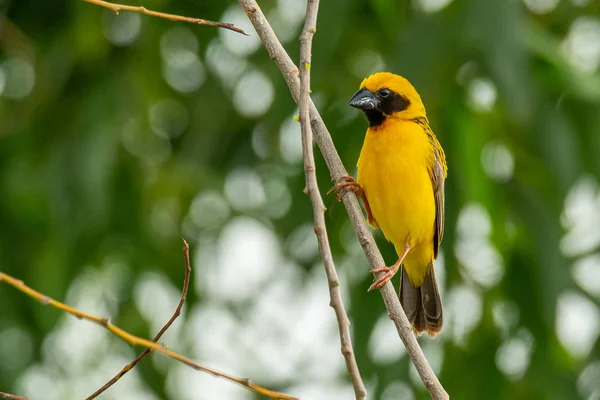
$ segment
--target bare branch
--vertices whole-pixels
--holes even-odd
[[[52,299],[45,295],[32,289],[19,280],[0,271],[0,283],[4,281],[23,293],[39,301],[45,305],[49,305],[55,308],[68,313],[80,319],[85,319],[103,327],[117,336],[132,346],[142,346],[157,351],[186,365],[196,370],[210,374],[238,384],[252,391],[269,397],[273,399],[297,400],[297,398],[256,385],[246,378],[240,378],[197,363],[190,359],[154,342],[133,335],[114,325],[107,319],[82,312],[65,304]]]
[[[389,316],[395,324],[397,331],[407,350],[423,382],[433,399],[440,400],[449,398],[425,357],[416,339],[411,326],[404,313],[392,284],[389,282],[380,289]],[[301,94],[297,68],[279,41],[255,0],[238,0],[262,41],[270,56],[280,69],[296,103],[300,104]],[[372,268],[380,267],[385,264],[382,256],[366,223],[355,194],[346,192],[342,197],[358,239]],[[348,175],[341,161],[326,127],[313,102],[309,100],[311,124],[316,140],[334,181],[338,182],[342,176]]]
[[[156,343],[169,328],[179,315],[187,297],[191,272],[191,268],[189,256],[189,246],[187,241],[183,240],[183,245],[185,273],[184,283],[180,300],[174,313],[171,317],[158,333],[152,341]],[[115,384],[119,379],[132,369],[147,355],[153,350],[146,348],[143,352],[138,355],[131,363],[127,365],[116,375],[104,385],[85,400],[91,400],[97,397],[111,386]]]
[[[330,303],[336,315],[341,344],[341,351],[345,359],[346,367],[353,383],[356,400],[365,399],[367,394],[354,354],[350,332],[350,323],[339,290],[339,281],[333,260],[328,238],[324,215],[325,207],[319,191],[315,168],[312,131],[310,123],[309,95],[310,91],[310,74],[312,41],[316,28],[319,0],[308,0],[307,4],[305,25],[301,36],[300,67],[300,90],[299,109],[302,137],[303,156],[307,191],[312,204],[315,223],[315,233],[317,237],[320,251],[329,285]]]
[[[26,397],[15,395],[3,392],[0,392],[0,399],[13,400],[28,400]]]
[[[157,17],[174,21],[179,21],[188,22],[194,24],[218,27],[233,31],[248,36],[243,30],[230,23],[224,23],[211,21],[198,18],[194,18],[170,14],[149,10],[142,6],[131,6],[112,3],[101,0],[83,0],[83,1],[109,9],[118,14],[119,12],[124,11],[132,12]]]

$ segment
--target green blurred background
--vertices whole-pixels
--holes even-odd
[[[116,14],[82,1],[0,0],[0,269],[49,296],[111,320],[133,334],[152,338],[175,308],[183,281],[182,237],[190,242],[193,261],[192,283],[184,312],[161,342],[205,364],[306,399],[349,399],[354,397],[340,353],[336,325],[312,228],[312,210],[304,189],[297,109],[281,76],[235,1],[147,1],[140,3],[150,9],[235,23],[251,36],[128,13]],[[367,124],[365,118],[346,104],[364,76],[382,69],[405,75],[422,94],[433,127],[450,162],[446,190],[446,232],[437,268],[446,315],[444,332],[434,340],[420,338],[426,355],[453,399],[600,399],[600,191],[600,2],[596,0],[378,0],[364,1],[322,0],[311,68],[313,95],[347,168],[353,172]],[[0,390],[45,400],[81,399],[95,391],[138,353],[99,327],[44,306],[7,285],[0,285]],[[371,399],[428,399],[377,294],[365,292],[372,279],[343,207],[328,195],[326,219],[344,298],[350,315],[356,356]],[[230,383],[192,370],[159,355],[152,355],[101,397],[105,399],[253,399],[258,397]],[[305,1],[267,0],[259,2],[290,55],[297,61]],[[333,184],[318,153],[317,169],[322,194]],[[395,260],[393,247],[376,234],[388,264]]]

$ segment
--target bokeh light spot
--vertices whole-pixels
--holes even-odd
[[[5,87],[6,81],[6,75],[1,65],[0,66],[0,94],[1,96],[3,92]]]
[[[494,322],[496,326],[500,331],[504,337],[507,337],[509,332],[516,326],[519,320],[519,310],[518,306],[514,303],[509,301],[498,301],[493,304],[492,309],[492,315]]]
[[[233,384],[223,379],[219,379],[209,374],[199,373],[191,368],[183,365],[175,365],[169,369],[166,381],[166,390],[170,398],[184,400],[213,399],[225,399],[248,400],[253,399],[252,393],[241,386]],[[226,365],[216,364],[213,362],[211,366],[222,370],[226,370]],[[212,325],[212,320],[207,322]]]
[[[188,126],[189,119],[187,111],[182,103],[176,100],[170,99],[163,99],[157,101],[150,105],[149,110],[149,120],[151,128],[156,134],[165,139],[168,139],[176,137],[183,133]]]
[[[27,366],[31,359],[33,351],[33,339],[27,331],[16,326],[3,328],[0,332],[0,360],[3,360],[0,364],[0,370],[4,376],[9,376]]]
[[[447,318],[445,318],[450,324],[445,330],[450,330],[454,343],[459,346],[466,346],[469,334],[474,330],[481,320],[483,313],[483,301],[480,293],[473,288],[465,285],[458,285],[451,288],[445,302]]]
[[[493,179],[500,182],[506,182],[513,176],[514,168],[514,159],[512,154],[506,146],[497,142],[490,142],[484,146],[481,155],[481,161],[487,175]]]
[[[378,319],[372,332],[368,344],[368,348],[370,356],[374,362],[381,364],[389,364],[394,362],[401,358],[407,352],[401,341],[397,340],[389,340],[393,337],[397,337],[397,334],[395,326],[386,315],[382,315]]]
[[[457,230],[458,236],[455,245],[455,254],[460,263],[461,268],[461,272],[466,279],[472,279],[481,285],[487,287],[494,287],[503,277],[504,269],[502,257],[491,243],[489,239],[491,232],[491,221],[486,209],[481,204],[473,203],[465,206],[459,214],[457,225]]]
[[[571,355],[582,358],[587,356],[595,342],[600,332],[600,316],[599,311],[595,305],[588,299],[580,294],[572,291],[568,291],[559,295],[557,303],[556,316],[556,332],[561,343]]]
[[[249,21],[243,10],[236,4],[229,7],[222,16],[221,20],[233,24],[248,33],[250,36],[245,36],[238,33],[223,29],[219,30],[220,39],[225,47],[232,53],[241,57],[246,57],[254,53],[260,47],[261,43],[259,36],[256,34],[252,25]]]
[[[15,99],[21,99],[29,95],[33,89],[35,82],[35,72],[33,67],[29,62],[17,58],[13,59],[10,59],[0,64],[0,68],[3,72],[5,82],[4,85],[4,90],[0,91],[4,97]]]
[[[309,262],[314,260],[318,252],[318,243],[314,231],[314,227],[312,223],[305,223],[294,230],[287,240],[286,242],[286,246],[291,255],[297,260],[301,262]]]
[[[381,396],[381,400],[414,400],[415,398],[413,391],[410,386],[410,385],[402,381],[395,381],[388,385],[384,390]],[[387,322],[390,323],[389,319]]]
[[[115,45],[120,46],[127,46],[133,43],[138,37],[141,31],[142,22],[142,18],[140,14],[128,12],[117,14],[106,9],[103,15],[103,31],[106,38]]]
[[[160,41],[160,47],[163,60],[168,61],[171,59],[176,59],[192,58],[192,55],[198,54],[199,44],[197,39],[193,31],[187,27],[179,25],[175,25],[163,34]]]
[[[573,22],[567,35],[561,46],[564,53],[573,67],[582,72],[587,73],[592,73],[596,71],[600,63],[600,21],[594,17],[584,16],[578,18]]]
[[[277,8],[284,18],[289,21],[293,24],[298,24],[302,22],[305,16],[306,4],[305,0],[300,1],[296,0],[277,0]]]
[[[292,196],[287,186],[285,178],[272,174],[265,177],[265,185],[266,202],[264,206],[264,213],[273,219],[277,219],[282,218],[288,214],[292,204]]]
[[[268,111],[274,99],[274,90],[273,85],[268,77],[262,71],[254,70],[243,75],[238,82],[234,90],[233,99],[233,104],[240,115],[247,117],[259,117]]]
[[[204,83],[206,74],[205,69],[197,54],[199,46],[197,38],[189,28],[178,26],[170,29],[162,35],[160,44],[163,61],[163,78],[176,90],[183,93],[187,93],[195,91]]]
[[[170,141],[157,136],[148,131],[143,129],[139,120],[131,118],[125,123],[122,129],[122,143],[126,150],[132,154],[152,164],[158,164],[163,162],[169,158],[171,154],[171,145]]]
[[[523,2],[528,9],[532,12],[538,14],[545,14],[549,13],[555,9],[558,4],[560,0],[523,0]]]
[[[288,393],[292,393],[296,396],[301,399],[326,400],[346,400],[355,398],[355,393],[351,384],[347,381],[324,381],[321,377],[321,382],[315,381],[293,386],[289,388]]]
[[[48,373],[44,367],[40,365],[35,365],[26,370],[20,378],[17,386],[21,388],[20,393],[30,399],[58,400],[61,399],[61,392],[63,389],[61,380],[58,377],[56,372],[52,373]]]
[[[566,196],[564,208],[561,218],[561,222],[567,232],[561,240],[560,247],[562,252],[568,256],[576,256],[585,254],[600,246],[600,231],[597,226],[600,226],[600,193],[596,179],[590,176],[584,176],[575,183]]]
[[[242,211],[254,209],[263,206],[266,200],[263,183],[261,178],[254,170],[243,168],[238,168],[229,173],[225,180],[225,194],[228,200],[234,209]]]
[[[293,114],[283,122],[280,129],[279,146],[281,155],[284,161],[290,164],[296,164],[301,162],[303,158],[302,148],[301,131],[299,122],[295,120]]]
[[[267,17],[274,31],[281,43],[286,43],[295,38],[297,39],[299,35],[299,23],[295,20],[290,20],[286,8],[277,7],[268,12]],[[295,4],[302,4],[302,1],[294,1]]]
[[[246,217],[238,217],[230,220],[224,228],[216,244],[212,241],[200,244],[196,261],[198,271],[205,271],[201,274],[198,273],[196,282],[199,289],[215,298],[242,302],[246,301],[256,294],[263,286],[266,279],[273,278],[273,269],[280,264],[280,243],[272,230],[256,220]]]
[[[206,191],[204,192],[200,192],[193,200],[190,207],[190,215],[193,222],[199,227],[209,229],[215,229],[223,225],[230,215],[230,209],[229,204],[225,198],[217,191]]]
[[[221,81],[228,89],[232,89],[235,85],[239,78],[245,70],[248,64],[246,60],[237,56],[231,52],[223,45],[219,39],[213,39],[210,43],[206,51],[206,62],[211,71],[219,77]]]
[[[385,66],[384,60],[380,54],[372,50],[373,49],[364,48],[350,58],[348,65],[351,69],[352,73],[358,78],[362,79],[376,72],[384,70]]]
[[[597,400],[600,396],[600,361],[594,361],[585,367],[579,376],[577,380],[577,388],[582,398],[587,399],[592,399]]]
[[[574,263],[572,271],[575,280],[579,286],[589,293],[597,297],[600,297],[600,253],[594,253],[594,254],[581,258]]]
[[[432,13],[440,11],[447,6],[453,1],[451,0],[419,0],[418,3],[420,7],[423,11],[428,13]]]
[[[525,329],[521,329],[517,336],[506,341],[499,347],[496,353],[496,364],[499,370],[510,380],[517,380],[523,377],[529,365],[533,348],[534,339],[530,332]]]
[[[265,125],[260,123],[255,126],[252,132],[252,138],[251,140],[252,148],[255,154],[262,159],[267,158],[270,154],[269,131]]]
[[[163,64],[163,77],[174,89],[182,93],[188,93],[198,90],[204,82],[206,73],[204,67],[199,58],[195,55],[192,57],[187,57],[179,59],[171,59],[170,61]]]
[[[480,112],[487,112],[491,111],[495,104],[497,96],[497,90],[495,84],[489,79],[485,78],[474,78],[469,84],[467,90],[467,95],[468,103],[473,110]]]
[[[151,332],[157,332],[168,321],[172,314],[174,309],[178,303],[181,295],[179,289],[174,286],[165,276],[151,272],[145,272],[139,277],[133,290],[136,307],[147,322],[149,322]],[[176,338],[182,322],[178,320],[168,330],[163,337],[169,337]]]
[[[482,237],[486,238],[490,236],[491,232],[491,221],[488,213],[485,207],[479,203],[471,203],[464,206],[459,215],[457,225],[457,231],[460,235],[473,238]]]
[[[156,237],[163,240],[172,238],[178,234],[179,202],[176,197],[168,197],[160,199],[153,205],[150,218],[152,227]]]

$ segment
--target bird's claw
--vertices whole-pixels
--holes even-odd
[[[358,194],[362,189],[352,176],[344,176],[340,178],[340,182],[333,186],[327,193],[329,194],[335,190],[336,199],[341,202],[342,196],[344,193],[352,191]]]
[[[379,289],[383,287],[387,282],[393,278],[398,271],[396,264],[391,267],[386,266],[372,269],[369,271],[373,273],[378,273],[382,272],[386,273],[382,276],[377,278],[369,288],[368,291],[369,292],[375,289]]]

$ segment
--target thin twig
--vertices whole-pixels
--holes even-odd
[[[448,399],[449,397],[428,363],[416,339],[411,326],[404,313],[392,284],[389,282],[380,289],[389,317],[395,324],[397,331],[407,350],[425,386],[434,400]],[[255,0],[238,0],[262,41],[270,56],[282,73],[296,104],[300,104],[300,84],[297,68],[277,38],[266,18]],[[385,264],[383,258],[365,221],[364,216],[354,193],[347,192],[341,195],[345,205],[351,222],[368,261],[372,268],[380,267]],[[332,141],[331,136],[313,102],[309,100],[312,129],[317,143],[325,160],[334,182],[340,181],[342,177],[348,175],[343,165]]]
[[[80,319],[85,319],[103,327],[117,336],[132,346],[141,346],[155,350],[169,357],[179,361],[198,371],[205,372],[238,384],[252,391],[269,397],[273,399],[297,400],[297,398],[262,387],[253,383],[247,378],[240,378],[217,370],[197,363],[186,357],[170,350],[163,346],[152,341],[135,336],[114,325],[106,318],[99,317],[80,311],[65,304],[52,299],[47,296],[28,287],[24,282],[4,273],[0,272],[0,283],[3,281],[7,283],[23,293],[39,301],[45,305],[49,305],[55,308],[68,313]]]
[[[26,397],[15,395],[3,392],[0,392],[0,399],[15,400],[28,400]]]
[[[204,25],[218,27],[233,31],[248,36],[245,31],[235,26],[234,24],[217,22],[198,18],[194,18],[170,14],[149,10],[142,6],[131,6],[112,3],[101,0],[83,0],[83,1],[109,9],[118,14],[119,12],[124,11],[132,12],[157,17],[174,21],[182,21],[200,25]]]
[[[191,268],[189,256],[189,246],[185,238],[183,241],[184,248],[183,249],[184,257],[185,275],[181,298],[175,311],[171,317],[158,333],[153,340],[156,344],[162,336],[179,316],[186,299],[189,286],[191,272]],[[138,355],[131,363],[127,365],[116,375],[104,385],[85,400],[91,400],[95,398],[117,382],[121,377],[131,370],[145,357],[153,350],[146,348],[143,352]]]
[[[300,90],[299,109],[302,137],[302,143],[307,192],[312,204],[315,223],[315,233],[317,237],[320,251],[329,285],[330,305],[334,310],[337,321],[341,344],[341,351],[345,359],[346,367],[353,384],[356,400],[364,400],[367,394],[354,354],[350,332],[350,323],[339,290],[339,280],[333,260],[324,217],[325,207],[318,186],[315,168],[312,131],[310,123],[309,95],[310,91],[310,77],[312,41],[316,28],[319,0],[307,0],[305,25],[300,38],[301,42],[300,59]]]

